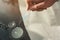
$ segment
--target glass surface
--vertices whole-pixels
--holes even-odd
[[[16,26],[16,24],[13,20],[13,22],[10,22],[8,25],[9,28],[12,28]]]
[[[14,28],[16,29],[13,29],[11,33],[12,33],[12,37],[15,38],[19,38],[23,35],[23,31],[22,28],[18,27]]]

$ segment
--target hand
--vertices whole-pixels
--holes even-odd
[[[27,7],[28,10],[33,6],[45,0],[27,0],[28,9]]]
[[[45,9],[46,9],[54,4],[57,0],[27,0],[28,8],[28,10],[37,11],[41,11]]]

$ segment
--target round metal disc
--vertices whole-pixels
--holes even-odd
[[[13,22],[10,22],[8,25],[9,28],[12,28],[16,26],[16,24],[13,20]]]
[[[12,33],[12,37],[15,38],[20,38],[23,34],[23,29],[19,27],[17,27],[13,29],[11,33]]]

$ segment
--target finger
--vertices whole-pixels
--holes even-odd
[[[45,9],[43,8],[38,8],[37,5],[32,6],[29,10],[35,11],[39,11]]]
[[[35,10],[31,10],[34,11],[42,11],[46,9],[37,9]]]
[[[32,0],[27,0],[27,10],[29,10],[32,5],[33,5],[31,1]]]
[[[37,8],[36,7],[28,6],[28,9],[26,10],[36,10]]]
[[[41,11],[46,9],[48,8],[39,8],[33,7],[29,10],[36,11]]]
[[[45,6],[45,2],[42,2],[36,5],[38,9],[43,9],[41,8],[46,9],[44,8]]]
[[[45,9],[41,8],[32,8],[29,10],[36,11],[41,11]]]
[[[47,9],[42,8],[44,9],[39,9],[35,11],[42,11]]]
[[[57,0],[49,0],[45,2],[46,7],[49,7],[53,5]]]
[[[38,10],[42,9],[46,9],[42,7],[44,7],[44,2],[41,3],[37,4],[31,7],[30,10],[37,10],[38,8]]]

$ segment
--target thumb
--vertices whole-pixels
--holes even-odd
[[[26,0],[27,11],[28,10],[29,10],[31,6],[33,6],[32,2],[30,1],[32,0]]]

